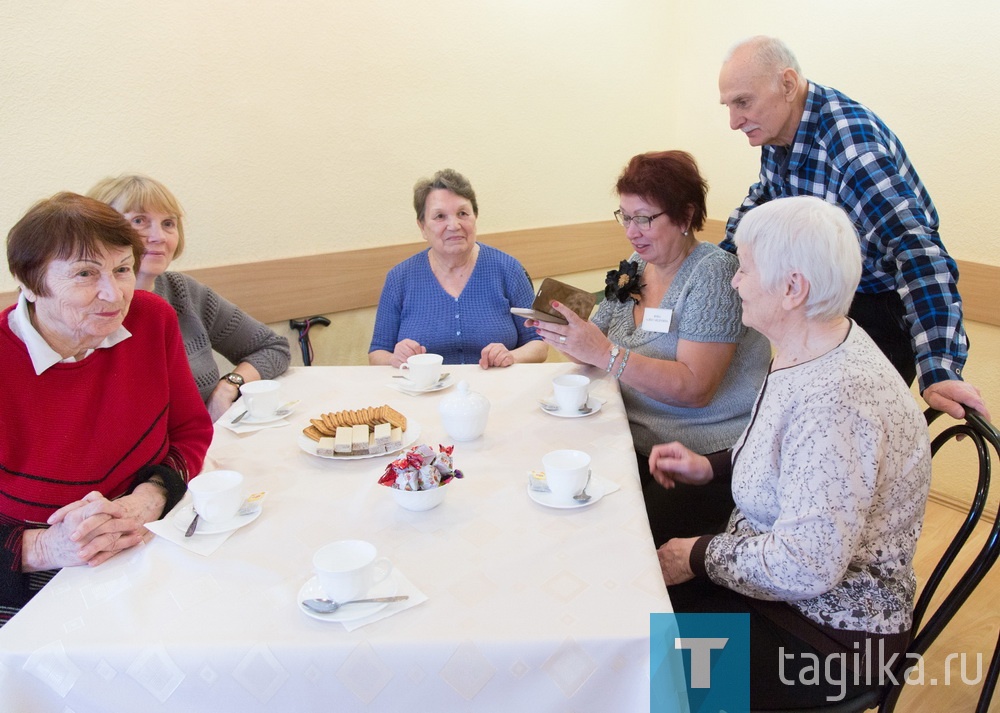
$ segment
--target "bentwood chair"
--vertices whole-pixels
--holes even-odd
[[[953,586],[944,590],[944,596],[931,612],[930,605],[945,576],[966,544],[985,508],[989,491],[992,459],[1000,459],[1000,434],[995,427],[977,413],[968,410],[965,422],[949,426],[932,440],[931,452],[934,457],[943,445],[964,435],[964,443],[974,448],[978,459],[978,483],[968,514],[922,589],[916,603],[913,616],[913,639],[905,653],[923,656],[990,570],[1000,554],[1000,516],[994,521],[986,541],[971,564]],[[876,707],[880,713],[892,713],[904,686],[907,669],[918,659],[911,655],[902,656],[885,686],[857,697],[810,709],[799,709],[797,713],[857,713]],[[997,644],[981,691],[976,713],[987,713],[1000,670],[1000,637]],[[924,414],[930,426],[942,413],[929,408]],[[753,713],[782,713],[762,710]]]

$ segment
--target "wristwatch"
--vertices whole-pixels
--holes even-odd
[[[245,384],[245,381],[243,377],[237,373],[233,372],[227,374],[220,378],[220,381],[224,380],[237,387],[237,389]]]
[[[620,352],[620,346],[612,342],[612,346],[610,352],[610,357],[606,373],[610,373],[613,367],[615,361],[617,357]]]

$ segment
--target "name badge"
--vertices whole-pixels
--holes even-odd
[[[643,322],[641,326],[643,330],[654,332],[665,333],[669,332],[672,315],[672,309],[648,308],[644,310]]]

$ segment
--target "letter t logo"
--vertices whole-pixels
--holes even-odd
[[[691,653],[691,688],[711,688],[711,651],[715,649],[723,649],[728,641],[728,638],[674,638],[674,649],[689,649]]]

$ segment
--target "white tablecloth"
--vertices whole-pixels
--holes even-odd
[[[301,399],[287,426],[238,435],[218,426],[205,468],[231,468],[244,473],[250,489],[268,491],[262,515],[207,555],[196,554],[160,537],[99,567],[65,569],[0,632],[0,711],[356,711],[648,711],[649,613],[671,611],[646,520],[627,423],[615,382],[594,369],[592,393],[606,401],[599,412],[585,418],[561,419],[542,412],[537,399],[551,395],[550,378],[579,368],[568,364],[539,364],[484,371],[475,366],[444,368],[491,400],[487,432],[477,441],[456,444],[454,460],[467,477],[452,483],[442,506],[426,512],[403,511],[377,481],[391,457],[341,462],[304,454],[295,441],[301,429],[316,413],[388,403],[420,424],[422,442],[449,444],[436,409],[446,391],[410,397],[387,387],[394,371],[387,367],[302,367],[282,376],[283,400]],[[316,621],[297,610],[296,594],[311,575],[311,554],[324,543],[345,538],[369,539],[428,600],[349,633],[342,624]],[[526,493],[527,471],[540,468],[541,455],[556,448],[580,448],[592,454],[594,475],[617,482],[621,489],[586,508],[556,511],[533,502]]]

